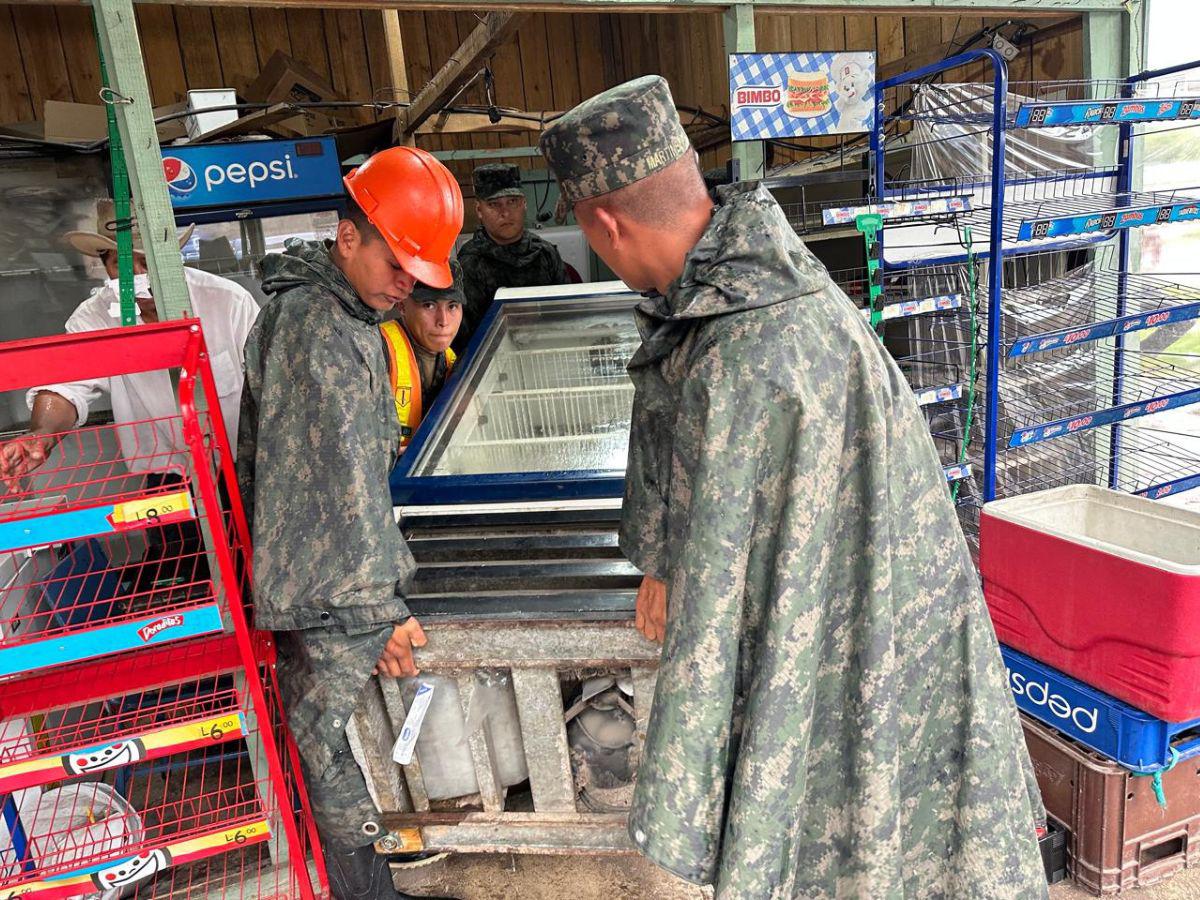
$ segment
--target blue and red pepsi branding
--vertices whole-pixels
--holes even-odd
[[[1042,127],[1076,125],[1187,120],[1200,118],[1200,98],[1141,98],[1092,102],[1052,102],[1023,104],[1017,111],[1014,123],[1015,127]]]
[[[162,149],[163,167],[172,206],[176,209],[240,206],[326,197],[343,196],[342,176],[334,139],[329,136],[299,140],[275,141],[251,141],[223,144],[208,144],[167,147]]]
[[[1116,209],[1082,215],[1030,220],[1023,221],[1019,226],[1018,240],[1025,241],[1092,233],[1161,224],[1200,220],[1200,200],[1189,199],[1176,203]]]

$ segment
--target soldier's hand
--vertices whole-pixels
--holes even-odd
[[[416,618],[409,618],[405,623],[395,626],[392,634],[375,668],[376,675],[388,675],[395,678],[418,675],[419,671],[413,657],[413,647],[422,647],[426,645],[427,639],[420,624]]]
[[[661,643],[665,636],[667,605],[667,595],[666,584],[650,576],[644,576],[636,598],[636,627],[644,636],[653,641]]]
[[[53,439],[45,435],[30,434],[0,443],[0,482],[4,485],[7,492],[15,493],[21,491],[21,478],[35,470],[43,464],[53,449],[55,443]]]

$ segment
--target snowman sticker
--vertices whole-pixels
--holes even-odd
[[[839,131],[866,130],[870,128],[872,113],[873,75],[862,65],[861,54],[835,54],[831,62],[831,78],[836,96],[834,106],[839,114]]]
[[[130,739],[95,747],[69,754],[61,758],[61,764],[66,772],[73,775],[83,775],[137,762],[143,758],[145,751],[144,745],[140,739]]]
[[[170,867],[172,858],[166,849],[156,849],[139,855],[125,858],[92,874],[92,881],[96,887],[106,891],[117,889],[137,884]]]

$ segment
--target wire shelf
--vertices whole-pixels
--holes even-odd
[[[1004,355],[1011,358],[1034,355],[1073,346],[1079,346],[1112,337],[1200,318],[1200,286],[1189,286],[1158,275],[1132,272],[1121,275],[1116,247],[1105,247],[1100,250],[1092,262],[1037,284],[1004,289],[1005,307],[1025,311],[1024,320],[1018,325],[1015,336],[1004,338]],[[1123,284],[1124,290],[1124,310],[1120,304]]]
[[[1110,435],[1101,435],[1105,440],[1093,440],[1097,435],[1080,435],[1069,439],[1041,444],[1029,448],[1001,450],[997,471],[998,496],[1012,496],[1073,484],[1109,485],[1111,472]],[[1122,426],[1117,452],[1117,490],[1157,499],[1191,490],[1200,485],[1200,452],[1183,447],[1180,436],[1151,427],[1136,427]]]
[[[612,342],[582,347],[516,348],[502,357],[504,365],[497,374],[497,384],[510,391],[557,391],[563,388],[575,388],[589,386],[603,386],[613,382],[627,381],[626,367],[637,347],[637,343],[625,340],[613,340]]]
[[[1125,82],[1114,80],[1074,80],[1068,81],[1010,82],[1006,108],[1006,127],[1010,129],[1106,125],[1123,123],[1174,122],[1200,123],[1200,82],[1184,80],[1139,83],[1127,96]],[[885,117],[885,122],[907,123],[930,122],[963,125],[992,126],[993,118],[990,103],[992,92],[991,85],[967,85],[979,89],[979,93],[947,90],[947,86],[932,84],[915,88],[925,95],[921,104],[904,102],[911,95],[908,87],[886,91],[885,106],[896,111]],[[980,95],[988,101],[986,109],[980,109]]]
[[[1116,350],[1094,346],[1074,353],[1058,354],[1056,359],[1010,373],[1002,383],[1001,401],[1004,417],[1010,428],[1005,430],[1008,446],[1013,448],[1050,440],[1182,406],[1200,401],[1200,371],[1160,360],[1158,355],[1125,350]],[[1114,365],[1122,361],[1125,371],[1120,377],[1119,390]]]
[[[1090,169],[1068,171],[1036,171],[1005,182],[1003,237],[1008,242],[1021,243],[1054,239],[1081,239],[1087,236],[1102,236],[1116,230],[1160,224],[1200,220],[1200,187],[1183,187],[1170,191],[1143,191],[1117,192],[1113,170]],[[973,197],[970,208],[945,217],[958,228],[969,226],[980,236],[988,234],[992,202],[990,180],[985,175],[961,175],[950,179],[895,181],[887,185],[888,200],[914,203],[950,193]],[[917,223],[898,223],[898,227]]]
[[[178,753],[217,745],[246,736],[244,711],[250,702],[229,678],[208,677],[173,686],[115,696],[104,701],[47,710],[28,717],[30,728],[0,730],[0,795],[21,789],[95,776],[101,772]]]

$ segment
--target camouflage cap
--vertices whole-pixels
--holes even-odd
[[[515,164],[486,164],[476,168],[473,173],[473,183],[476,200],[487,201],[498,197],[523,195],[520,168]]]
[[[679,118],[669,86],[664,77],[652,75],[635,79],[605,91],[585,101],[559,118],[542,133],[538,147],[558,180],[561,194],[559,217],[575,202],[611,192],[649,176],[678,160],[691,146]]]
[[[456,300],[461,304],[465,304],[463,273],[461,266],[456,258],[452,257],[448,260],[453,280],[450,287],[441,289],[431,287],[421,282],[415,282],[411,297],[418,302],[445,300]]]

